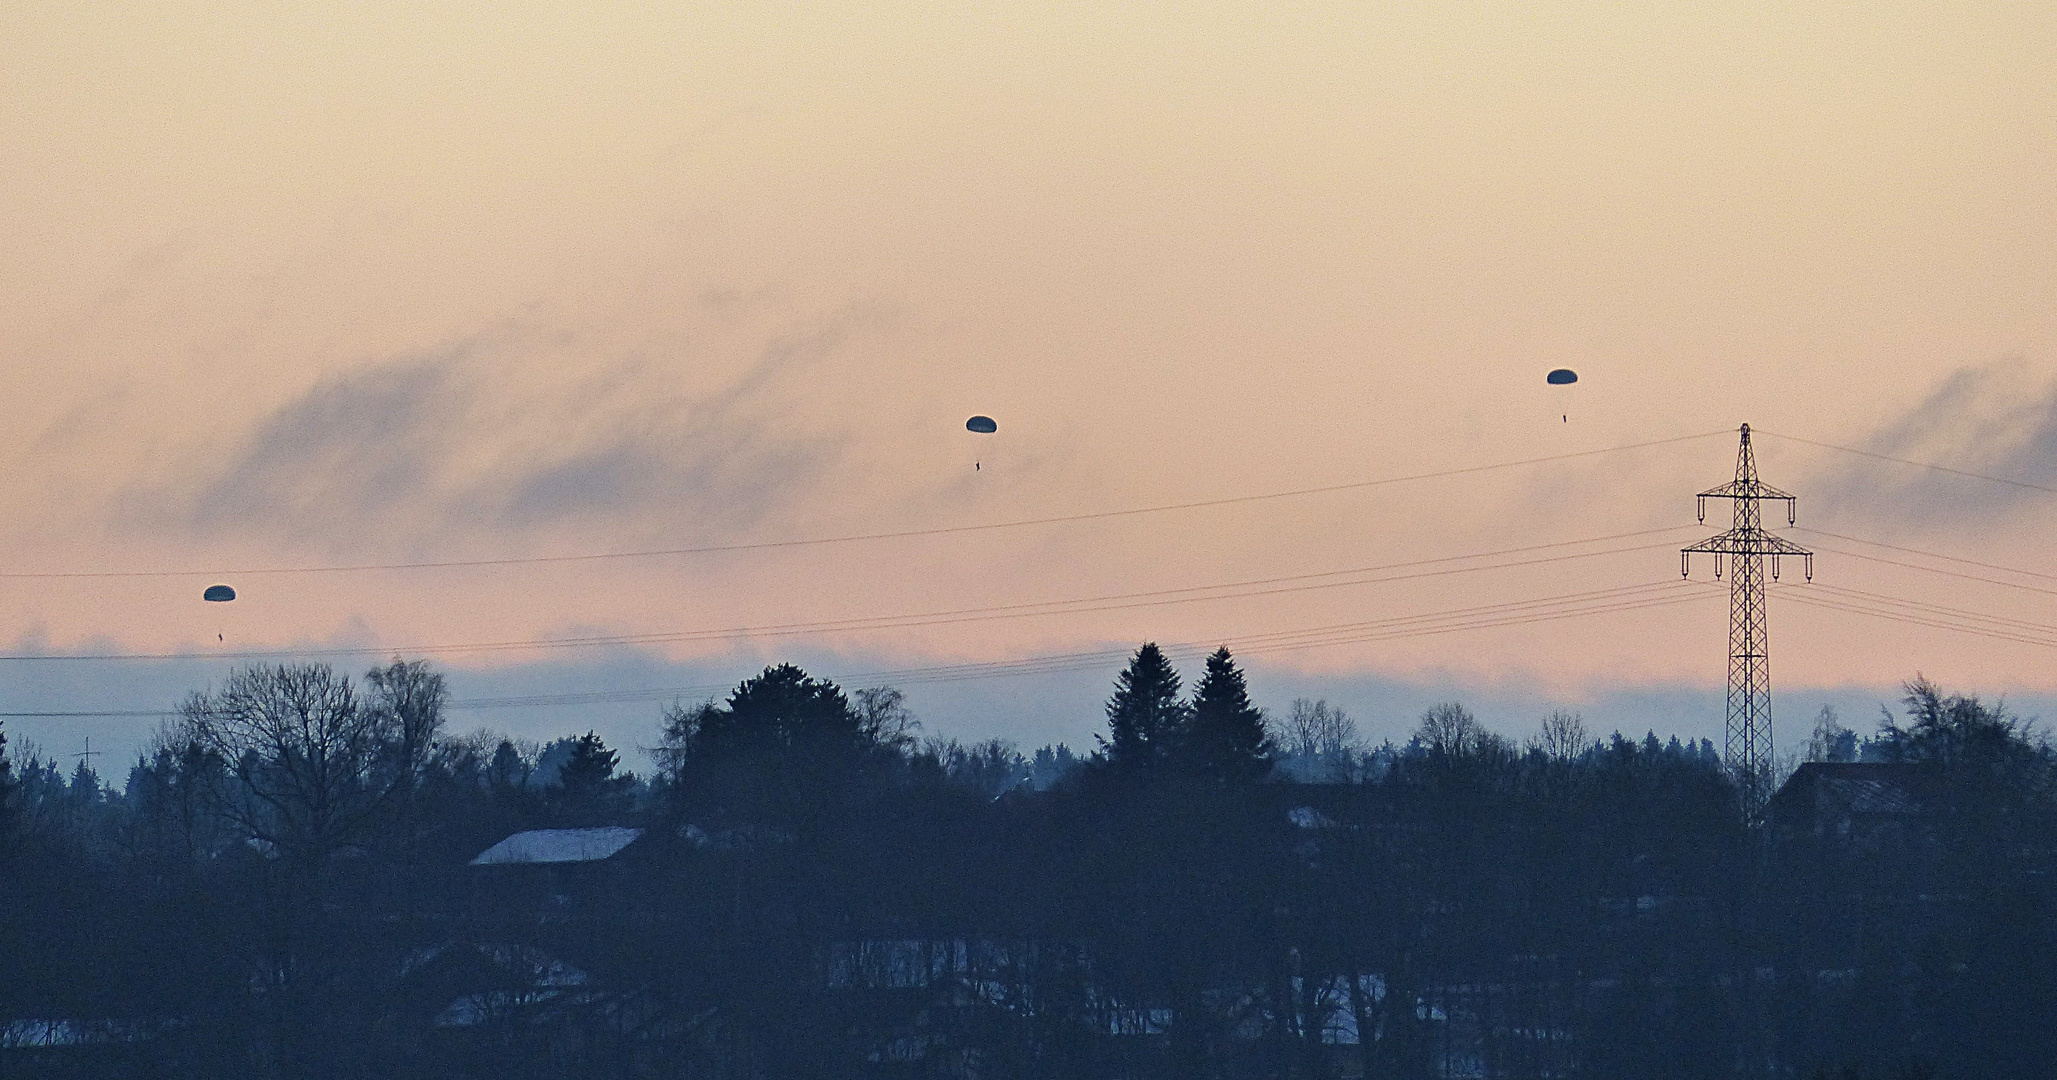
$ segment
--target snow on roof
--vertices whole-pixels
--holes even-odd
[[[471,865],[523,864],[598,861],[611,857],[642,834],[642,829],[622,827],[532,830],[514,834],[494,845],[471,861]]]
[[[1293,825],[1302,828],[1335,828],[1337,823],[1332,819],[1313,806],[1300,806],[1291,810],[1288,816]]]

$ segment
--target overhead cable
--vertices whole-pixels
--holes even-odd
[[[2057,574],[2023,569],[1950,555],[1802,526],[1794,526],[1793,530],[1913,555],[1972,566],[2006,573],[2057,581]]]
[[[0,654],[0,661],[144,661],[301,658],[393,654],[422,655],[606,647],[914,628],[1027,617],[1101,612],[1369,585],[1547,564],[1654,549],[1668,544],[1645,544],[1485,564],[1372,576],[1383,571],[1598,542],[1602,537],[1362,568],[1158,591],[881,616],[712,629],[395,647],[377,646],[192,653]],[[1360,575],[1350,580],[1308,581],[1308,579]],[[1615,536],[1633,536],[1676,529],[1658,529]]]
[[[1248,495],[987,523],[804,538],[602,553],[284,567],[229,567],[183,570],[0,572],[0,579],[216,577],[440,569],[585,562],[789,548],[934,536],[1080,522],[1275,500],[1497,471],[1680,443],[1727,433],[1715,431],[1511,461]]]
[[[1782,588],[1772,592],[1775,597],[1801,605],[1865,615],[1906,624],[1954,631],[1992,639],[2057,648],[2057,627],[1906,600],[1886,595],[1833,587],[1825,590],[1817,582],[1811,586]]]
[[[1161,646],[1167,654],[1182,658],[1196,657],[1224,645],[1248,655],[1511,626],[1711,599],[1716,595],[1671,578],[1655,582],[1412,615],[1236,636],[1221,640],[1177,642]],[[1124,648],[1005,660],[894,669],[831,677],[848,686],[895,684],[910,685],[1053,673],[1120,661],[1131,651]],[[590,704],[690,698],[731,688],[729,682],[686,687],[451,700],[447,708],[458,710]],[[67,712],[0,712],[0,718],[167,718],[178,714],[168,710],[110,710]]]
[[[2057,494],[2057,488],[2020,480],[2006,478],[1910,459],[1759,429],[1753,429],[1762,434],[1789,441],[1850,454],[1998,484],[2053,494]]]

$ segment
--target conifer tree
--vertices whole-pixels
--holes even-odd
[[[101,796],[101,785],[96,772],[89,765],[86,759],[82,755],[75,769],[69,784],[69,793],[74,802],[83,805],[90,805],[99,801]]]
[[[1205,675],[1196,687],[1184,741],[1183,758],[1198,771],[1224,781],[1254,780],[1268,774],[1273,764],[1274,745],[1268,735],[1261,710],[1250,701],[1245,677],[1224,645],[1207,659]]]
[[[486,767],[486,777],[489,788],[499,796],[509,797],[526,790],[535,767],[535,763],[524,755],[511,739],[503,739],[498,742]]]
[[[1109,735],[1101,740],[1110,761],[1120,767],[1167,763],[1187,724],[1188,710],[1179,700],[1181,679],[1155,643],[1144,643],[1132,658],[1129,666],[1116,677],[1116,692],[1106,705]]]
[[[871,696],[862,713],[833,681],[813,679],[797,666],[781,663],[740,684],[724,704],[674,710],[668,717],[659,758],[680,801],[674,805],[696,814],[723,813],[741,821],[827,828],[839,822],[844,802],[871,771],[896,757],[914,724],[895,694]]]
[[[4,729],[0,729],[0,843],[4,843],[11,831],[14,810],[15,796],[19,783],[14,775],[11,760],[6,751],[6,740]]]
[[[614,770],[618,762],[618,753],[606,747],[594,731],[590,731],[572,740],[571,751],[559,771],[558,784],[569,793],[581,795],[602,790],[614,777]]]
[[[598,821],[611,813],[620,813],[626,809],[627,788],[634,782],[631,777],[614,775],[619,753],[608,748],[596,733],[591,730],[571,741],[570,751],[559,770],[558,780],[549,793],[554,796],[564,814],[573,819]]]

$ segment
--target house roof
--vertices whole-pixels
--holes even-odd
[[[1937,776],[1930,766],[1908,763],[1830,763],[1812,762],[1801,765],[1773,799],[1773,814],[1817,814],[1832,806],[1848,814],[1906,815],[1920,813],[1936,793]]]
[[[470,865],[495,865],[588,862],[607,859],[641,836],[643,829],[623,827],[602,827],[598,828],[530,830],[513,834],[472,859]]]

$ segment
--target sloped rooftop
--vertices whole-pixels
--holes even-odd
[[[531,830],[511,835],[475,857],[469,865],[498,865],[591,862],[609,858],[641,836],[643,829],[623,827],[600,827],[596,828]]]
[[[1932,811],[1941,795],[1941,774],[1930,765],[1910,763],[1809,763],[1802,764],[1773,798],[1767,810],[1774,821],[1784,826],[1818,831],[1830,820],[1901,818],[1917,817]]]

